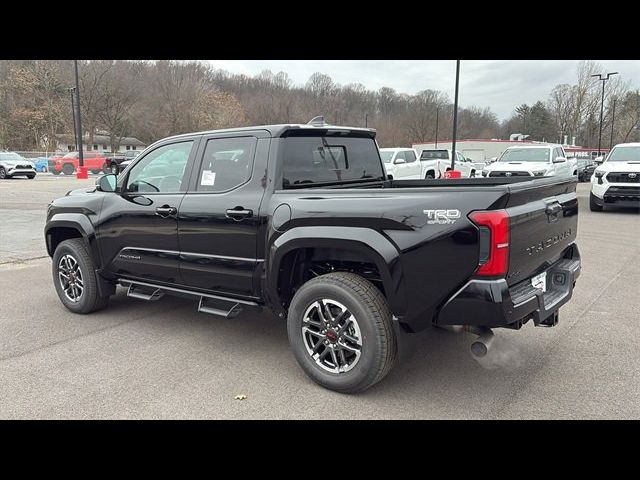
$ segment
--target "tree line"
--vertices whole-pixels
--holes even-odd
[[[453,106],[449,97],[442,92],[427,89],[410,96],[385,86],[375,92],[358,83],[340,85],[323,73],[314,73],[304,85],[296,85],[285,72],[274,73],[268,70],[254,76],[230,73],[196,61],[99,61],[79,61],[79,76],[83,130],[89,135],[88,145],[93,145],[93,135],[100,131],[108,132],[111,150],[116,150],[124,136],[134,136],[147,144],[173,134],[237,126],[285,123],[305,123],[314,116],[323,115],[329,124],[376,127],[380,146],[409,146],[413,143],[435,140],[437,126],[439,138],[451,138]],[[50,150],[55,148],[55,134],[74,132],[70,88],[74,83],[72,61],[0,61],[0,148],[16,150]],[[592,62],[581,62],[576,73],[576,84],[558,84],[547,97],[531,105],[523,104],[516,107],[511,117],[500,123],[490,108],[466,107],[458,109],[458,138],[507,138],[512,133],[528,134],[534,140],[559,141],[566,134],[585,146],[596,146],[599,126],[600,86],[590,75],[601,71],[600,66]],[[614,143],[640,140],[640,91],[619,75],[608,82],[605,103],[603,146],[607,146],[615,101]]]

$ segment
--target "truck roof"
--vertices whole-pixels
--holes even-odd
[[[372,128],[345,126],[340,126],[325,124],[278,124],[274,125],[265,125],[241,127],[211,130],[181,134],[163,138],[163,140],[178,138],[195,135],[199,135],[221,133],[230,133],[250,131],[261,130],[265,130],[269,132],[272,137],[278,137],[282,136],[287,132],[293,130],[346,130],[354,132],[359,132],[366,133],[375,139],[376,130]]]

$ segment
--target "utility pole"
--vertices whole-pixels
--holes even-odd
[[[439,118],[439,111],[440,107],[438,106],[437,105],[436,114],[436,121],[435,140],[435,147],[437,150],[438,142],[438,136]]]
[[[598,156],[602,155],[601,154],[601,142],[603,123],[604,103],[605,89],[605,85],[606,81],[608,81],[611,76],[618,74],[618,72],[611,72],[604,74],[595,74],[590,77],[598,77],[599,80],[602,81],[602,97],[601,101],[600,124],[598,145]],[[606,77],[602,76],[606,75]]]
[[[74,60],[75,78],[75,103],[77,122],[77,131],[76,135],[79,155],[79,167],[84,167],[83,156],[83,150],[81,118],[80,101],[79,82],[78,67],[77,60]]]
[[[615,116],[616,98],[614,98],[613,100],[612,115],[611,126],[610,143],[610,147],[608,148],[612,149],[613,148],[613,144],[614,126]]]
[[[70,93],[71,99],[71,103],[73,119],[73,127],[74,139],[75,151],[78,151],[77,134],[76,119],[75,104],[74,100],[75,92],[75,87],[71,87],[67,89]]]
[[[452,148],[451,171],[455,170],[456,141],[457,131],[457,123],[458,103],[459,81],[460,64],[460,60],[456,60],[456,69],[455,92],[454,101],[453,124],[453,131]]]
[[[368,128],[368,113],[366,113],[365,116],[365,128]]]

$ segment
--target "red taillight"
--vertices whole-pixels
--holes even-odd
[[[472,221],[480,227],[484,227],[489,230],[488,258],[479,267],[476,273],[483,276],[496,276],[505,275],[508,270],[509,248],[509,216],[505,210],[497,210],[493,211],[482,211],[472,212],[469,216]]]

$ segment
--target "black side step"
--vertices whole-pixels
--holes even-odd
[[[148,301],[156,301],[164,296],[164,292],[160,288],[146,287],[142,286],[131,283],[127,291],[127,296]]]
[[[202,296],[199,303],[198,310],[199,312],[222,316],[229,319],[237,317],[242,312],[242,306],[237,302],[214,299]]]

